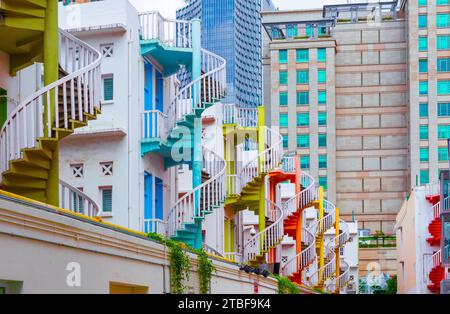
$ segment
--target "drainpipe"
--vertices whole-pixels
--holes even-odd
[[[127,181],[128,187],[127,208],[127,212],[128,228],[131,228],[131,212],[130,195],[132,190],[131,187],[131,177],[130,175],[132,170],[131,167],[131,155],[133,152],[131,144],[130,134],[130,129],[132,124],[131,117],[132,115],[131,110],[132,106],[131,101],[132,97],[131,88],[132,90],[131,73],[131,56],[133,40],[133,29],[131,28],[129,29],[128,50],[128,67],[127,71],[128,81],[128,94],[127,98],[128,108],[128,115],[127,119],[128,123],[127,146],[127,162],[128,166]]]
[[[193,159],[192,173],[193,181],[193,189],[194,189],[202,184],[202,120],[201,115],[196,116],[194,123]],[[192,77],[193,81],[201,77],[201,25],[200,19],[192,19],[192,46],[193,50],[192,63]],[[194,113],[195,113],[197,106],[201,103],[200,84],[194,85],[193,102]],[[198,227],[197,230],[197,235],[195,243],[195,248],[200,249],[202,245],[202,223],[200,220],[196,222]],[[196,192],[194,197],[195,205],[195,216],[201,216],[200,207],[200,193]]]

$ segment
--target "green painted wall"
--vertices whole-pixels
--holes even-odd
[[[0,88],[0,130],[2,128],[7,118],[7,101],[6,97],[1,97],[2,96],[6,96],[7,94],[5,89]]]

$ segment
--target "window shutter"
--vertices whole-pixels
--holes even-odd
[[[102,203],[103,207],[102,208],[104,212],[111,212],[112,210],[112,189],[103,189],[102,192]]]
[[[107,101],[113,100],[113,78],[111,77],[107,77],[109,78],[104,78],[104,100]]]

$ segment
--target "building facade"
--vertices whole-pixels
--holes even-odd
[[[447,64],[449,60],[448,32],[450,17],[449,1],[395,1],[379,4],[326,5],[323,10],[272,12],[263,12],[263,23],[266,29],[263,54],[264,80],[264,98],[267,103],[266,112],[271,125],[279,125],[287,149],[299,152],[302,156],[302,169],[308,169],[327,189],[328,197],[345,210],[344,217],[355,216],[359,223],[359,228],[392,235],[396,215],[408,191],[416,185],[437,181],[439,172],[448,158],[446,151],[447,106],[450,95]]]
[[[270,0],[228,0],[219,2],[212,0],[192,0],[184,7],[177,11],[177,18],[188,20],[199,17],[202,21],[202,46],[211,51],[224,57],[227,61],[227,77],[228,93],[224,103],[233,103],[240,107],[256,107],[262,105],[262,74],[261,63],[262,43],[260,10],[265,9],[275,9]]]

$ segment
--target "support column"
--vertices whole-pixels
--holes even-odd
[[[192,168],[193,188],[194,189],[202,184],[202,122],[201,113],[197,114],[196,108],[200,105],[200,83],[194,85],[192,99],[193,97],[193,109],[196,114],[194,122],[193,139],[194,137],[193,146],[193,164]],[[192,61],[192,76],[193,82],[201,77],[201,27],[199,19],[192,19],[192,46],[193,50]],[[197,234],[195,244],[195,248],[199,250],[202,246],[202,221],[199,218],[196,222],[197,226]],[[200,209],[201,196],[198,190],[195,194],[195,214],[198,218],[201,215]]]
[[[339,244],[340,224],[340,217],[339,219],[340,212],[339,208],[336,207],[335,212],[335,227],[336,241],[335,245],[336,263],[336,275],[335,273],[336,281],[336,290],[335,292],[339,294],[340,290],[338,279],[340,275],[340,249]]]
[[[43,38],[43,52],[44,74],[44,85],[46,86],[58,80],[58,58],[59,54],[58,49],[58,0],[47,0],[46,16],[45,21],[45,28]],[[53,158],[51,162],[47,184],[47,203],[55,206],[59,206],[59,146],[57,143],[53,152]],[[57,106],[57,100],[55,96],[53,92],[50,98],[50,103],[45,103],[44,113],[48,111],[48,106],[51,114],[49,122],[46,114],[44,120],[45,124],[44,128],[46,137],[48,136],[49,132],[55,121],[55,106]]]

